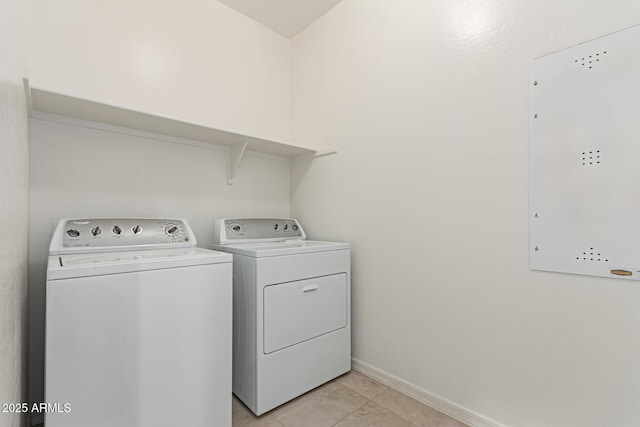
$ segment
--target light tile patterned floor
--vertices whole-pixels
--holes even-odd
[[[315,389],[264,415],[257,417],[237,399],[233,397],[233,427],[361,427],[368,426],[391,427],[466,427],[462,423],[384,385],[355,371],[352,371],[316,389]]]

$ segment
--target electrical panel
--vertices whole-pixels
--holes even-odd
[[[530,148],[530,265],[532,269],[598,276],[640,280],[640,26],[635,26],[534,60],[530,72],[529,144]]]

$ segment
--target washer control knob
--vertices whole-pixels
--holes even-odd
[[[274,223],[272,227],[273,229],[277,231],[279,229],[279,225],[278,223]]]
[[[242,233],[242,227],[240,224],[236,223],[232,223],[230,226],[231,231],[234,233],[238,234]]]
[[[283,230],[286,231],[288,230],[289,226],[288,224],[284,224],[283,226]]]
[[[142,229],[139,225],[136,225],[132,227],[132,231],[134,234],[138,234],[141,233]]]
[[[292,228],[294,231],[298,231],[299,228],[298,225],[294,224],[292,227]]]
[[[67,231],[68,236],[73,237],[79,237],[80,233],[79,231],[74,229],[71,229]]]
[[[179,235],[179,228],[174,224],[169,224],[165,226],[164,230],[166,234],[170,237],[175,237]]]
[[[99,227],[95,227],[91,229],[91,234],[94,236],[99,236],[102,232],[101,228]]]
[[[112,230],[114,234],[119,235],[122,233],[123,229],[119,226],[117,226],[117,225],[113,227]]]

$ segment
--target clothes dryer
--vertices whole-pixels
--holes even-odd
[[[219,219],[215,224],[215,249],[232,253],[234,257],[233,364],[233,393],[256,414],[260,415],[346,372],[351,369],[350,244],[307,240],[305,232],[294,218]]]

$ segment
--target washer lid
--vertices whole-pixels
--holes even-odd
[[[199,248],[177,248],[175,249],[166,249],[135,251],[130,251],[50,256],[47,274],[47,280],[121,273],[202,265],[232,262],[232,255],[227,253]]]
[[[302,240],[286,240],[288,241],[257,243],[251,243],[228,245],[213,245],[213,249],[257,258],[264,257],[281,256],[308,253],[338,250],[345,250],[350,248],[348,243]]]

